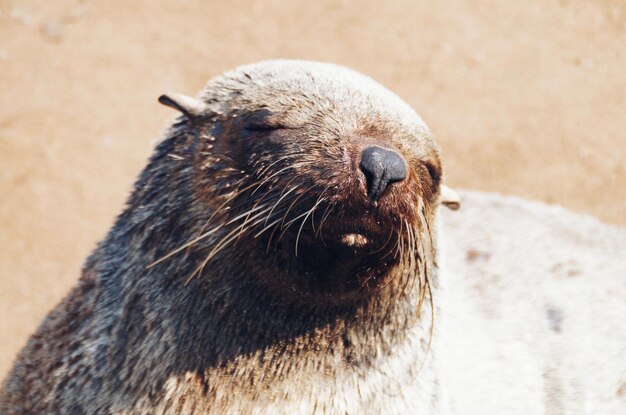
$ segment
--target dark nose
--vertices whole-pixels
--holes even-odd
[[[362,152],[360,166],[367,180],[368,192],[369,198],[374,201],[378,199],[390,183],[400,181],[406,178],[406,166],[404,161],[398,153],[375,146],[366,148]]]

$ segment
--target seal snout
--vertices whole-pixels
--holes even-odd
[[[367,181],[368,196],[372,201],[377,201],[390,183],[402,181],[407,177],[407,171],[406,164],[401,156],[396,151],[384,149],[377,146],[372,146],[364,149],[361,154],[361,158],[360,167],[364,174]]]

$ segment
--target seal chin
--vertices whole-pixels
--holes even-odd
[[[301,293],[318,301],[325,299],[334,302],[346,300],[351,301],[357,297],[370,296],[392,276],[390,271],[397,262],[396,244],[392,237],[363,229],[351,229],[328,227],[319,238],[309,233],[300,237],[297,257],[292,250],[282,252],[286,255],[290,255],[296,266],[293,276]]]

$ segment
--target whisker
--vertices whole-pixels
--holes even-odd
[[[268,254],[270,249],[271,243],[274,235],[279,228],[279,226],[275,226],[274,225],[273,230],[268,239],[268,242],[266,248],[266,254]],[[279,222],[285,219],[283,219],[283,218],[279,218]]]
[[[307,166],[312,164],[312,162],[305,161],[301,162],[300,162],[289,165],[271,174],[270,176],[263,180],[263,182],[249,195],[252,196],[261,188],[263,184],[270,182],[268,181],[270,180],[286,170],[294,168],[298,168]]]
[[[282,217],[278,218],[269,224],[267,225],[260,231],[253,236],[255,238],[257,238],[266,231],[275,225],[282,220]]]
[[[406,241],[403,240],[402,248],[403,262],[403,268],[405,271],[403,275],[404,281],[400,292],[400,296],[405,296],[407,288],[415,280],[415,276],[412,274],[413,270],[413,263],[414,259],[413,252],[413,244],[411,228],[407,221],[405,219],[403,222],[403,228],[406,227]]]
[[[303,197],[306,192],[312,188],[313,187],[311,187],[304,191],[300,194],[298,196],[291,204],[288,209],[283,218],[283,222],[281,224],[281,228],[285,227],[284,226],[285,220],[287,220],[288,215],[290,211],[298,201],[301,197]]]
[[[287,196],[298,189],[300,187],[296,186],[295,186],[285,193],[281,195],[277,201],[274,205],[272,209],[268,215],[267,219],[269,220],[270,217],[273,212],[274,208],[277,207],[280,202]],[[284,193],[284,188],[283,191]]]
[[[185,249],[192,246],[198,242],[213,234],[223,227],[233,222],[233,219],[226,224],[219,225],[203,234],[202,233],[203,231],[218,213],[224,213],[220,210],[242,193],[253,186],[249,186],[241,190],[240,190],[221,204],[211,215],[204,225],[199,233],[200,235],[188,242],[170,252],[164,256],[146,266],[147,270],[170,258]]]
[[[217,243],[200,265],[196,269],[188,278],[185,283],[185,285],[189,283],[195,276],[202,272],[207,263],[233,241],[237,239],[245,230],[246,221],[232,230]],[[252,216],[251,219],[254,219],[266,213],[265,211],[261,211]]]
[[[275,210],[274,210],[276,206],[273,206],[271,210],[263,221],[264,222],[263,227],[264,225],[264,228],[252,237],[256,238],[269,229],[275,225],[283,220],[283,216],[279,217],[275,220],[268,224],[267,222],[271,217]],[[275,212],[281,213],[283,212],[287,209],[283,207],[277,211]],[[288,200],[290,199],[285,199]]]
[[[279,158],[267,166],[266,166],[260,170],[257,174],[258,177],[261,177],[269,170],[274,166],[279,163],[283,161],[291,159],[303,155],[303,153],[291,153]]]
[[[244,217],[249,217],[250,214],[254,212],[260,210],[258,209],[269,208],[265,205],[259,205],[261,206],[256,206],[251,209],[247,211],[242,213],[228,221],[225,226],[231,224]]]
[[[429,330],[429,335],[426,350],[424,356],[420,365],[417,372],[418,377],[423,368],[427,359],[431,349],[434,333],[435,317],[435,313],[434,302],[430,283],[428,281],[427,288],[429,299],[431,314],[431,322]]]
[[[329,185],[320,193],[320,194],[316,203],[316,206],[322,198],[326,192],[332,185],[333,184]],[[315,228],[314,218],[315,214],[311,215],[311,224],[314,236],[315,235],[317,235]]]
[[[391,239],[393,234],[393,231],[390,230],[389,235],[386,241],[383,245],[382,247],[375,251],[368,253],[372,255],[380,252],[384,250]],[[388,253],[384,255],[381,259],[384,259],[388,254],[389,256],[389,251]]]
[[[416,312],[417,316],[421,315],[421,312],[423,304],[425,299],[426,291],[425,281],[426,277],[425,277],[427,272],[428,272],[426,261],[421,261],[422,267],[422,269],[420,275],[420,296]],[[422,279],[421,276],[424,275],[424,283],[422,283]]]
[[[327,218],[331,212],[331,208],[336,204],[334,203],[329,203],[324,212],[321,219],[317,234],[315,235],[321,237],[322,243],[324,243],[323,235],[322,231],[323,225],[324,225]]]
[[[323,199],[322,199],[320,194],[320,197],[313,207],[309,210],[307,214],[302,221],[302,223],[298,231],[295,243],[295,255],[297,258],[298,254],[298,244],[301,233],[305,223],[309,215],[311,215],[315,210],[321,201],[325,200]]]
[[[223,227],[223,224],[216,227],[196,238],[186,243],[180,247],[172,251],[166,255],[148,265],[145,269],[149,269],[162,262],[175,255],[180,252],[186,248],[191,246],[200,241],[213,234]]]
[[[285,214],[283,218],[283,222],[281,224],[281,229],[283,229],[278,239],[279,241],[284,235],[290,226],[296,221],[306,215],[307,215],[308,211],[303,213],[292,219],[286,224],[284,222],[287,218],[290,211],[298,201],[301,198],[308,192],[316,186],[312,184],[312,186],[303,191],[292,203],[289,208]]]
[[[231,235],[235,232],[240,231],[235,238],[238,238],[243,231],[244,233],[247,229],[246,226],[250,220],[256,219],[265,214],[270,208],[264,205],[265,209],[259,212],[252,216],[247,216],[245,221],[239,225],[232,231],[227,235]],[[217,250],[221,250],[221,245],[223,240],[215,246],[212,252]],[[264,216],[261,221],[265,220]],[[229,238],[226,236],[224,239]]]

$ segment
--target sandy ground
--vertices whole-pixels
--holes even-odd
[[[626,2],[622,1],[414,1],[228,1],[175,2],[171,1],[32,1],[0,0],[0,335],[0,377],[8,370],[11,359],[46,313],[75,283],[82,262],[111,224],[152,147],[174,113],[156,103],[156,96],[168,90],[194,95],[209,78],[242,63],[277,57],[312,59],[340,63],[366,73],[397,92],[420,112],[442,144],[449,185],[508,193],[559,204],[612,223],[626,225]]]

